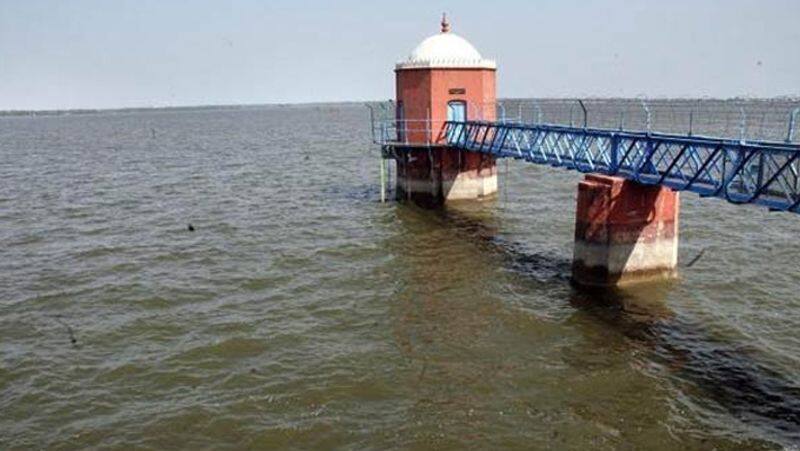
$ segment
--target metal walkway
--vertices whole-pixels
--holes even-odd
[[[667,186],[675,190],[695,192],[705,197],[718,197],[737,204],[756,204],[765,206],[773,210],[800,213],[800,144],[790,142],[742,141],[704,137],[542,124],[531,125],[499,122],[467,121],[463,122],[446,122],[442,132],[449,146],[464,150],[490,154],[498,158],[512,158],[589,173],[598,173],[623,177],[643,184]]]

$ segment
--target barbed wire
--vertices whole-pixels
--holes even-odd
[[[714,137],[740,140],[789,141],[800,142],[800,133],[796,132],[790,135],[790,125],[794,116],[794,129],[800,128],[800,101],[787,99],[754,100],[673,99],[510,99],[503,101],[503,109],[517,111],[518,120],[525,123],[541,123],[576,126],[584,126],[584,119],[587,127]],[[582,106],[587,110],[585,120]]]
[[[751,141],[761,141],[800,142],[800,99],[739,99],[729,100],[707,99],[641,99],[508,99],[488,104],[468,103],[467,107],[469,120],[494,120],[532,124],[549,124],[596,128],[615,129],[700,136]],[[396,118],[395,102],[389,101],[370,104],[378,121],[390,121]]]
[[[800,99],[738,99],[730,100],[708,99],[635,99],[507,99],[487,104],[467,103],[468,120],[492,120],[533,124],[539,123],[579,127],[600,128],[700,136],[750,141],[800,142]],[[390,121],[396,119],[396,106],[393,101],[371,103],[376,120]],[[405,118],[409,120],[424,118]]]

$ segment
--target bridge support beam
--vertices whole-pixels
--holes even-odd
[[[670,279],[676,276],[678,242],[679,194],[665,187],[644,185],[617,177],[589,174],[579,183],[577,205],[574,254],[572,273],[574,281],[581,285],[606,287],[638,282]]]
[[[498,189],[496,161],[491,155],[475,152],[467,152],[442,146],[429,148],[399,148],[395,150],[397,165],[397,197],[401,200],[407,199],[424,206],[438,206],[450,201],[473,200],[488,198],[496,194]]]

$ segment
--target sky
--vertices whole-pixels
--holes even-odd
[[[269,0],[191,1],[149,0],[0,0],[0,110],[134,107],[379,100],[393,97],[395,63],[405,58],[422,39],[438,32],[441,13],[447,11],[454,32],[468,39],[486,57],[498,61],[498,96],[503,97],[764,97],[800,95],[800,0],[517,0],[477,1],[421,0],[375,1]]]

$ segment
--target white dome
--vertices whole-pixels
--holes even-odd
[[[491,60],[483,59],[480,53],[465,39],[444,29],[441,33],[427,38],[414,49],[407,60],[396,64],[396,69],[435,68],[475,68],[496,69],[496,63]]]

